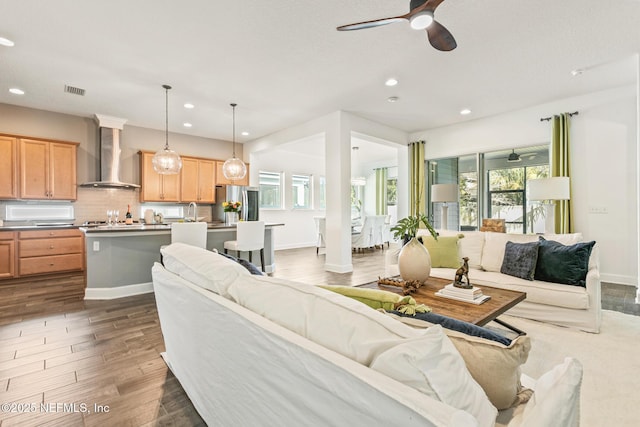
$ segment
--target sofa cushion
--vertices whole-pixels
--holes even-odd
[[[214,252],[182,243],[174,243],[161,249],[165,268],[200,287],[210,290],[228,299],[227,289],[232,282],[239,277],[251,276],[249,272],[241,265]]]
[[[432,267],[439,267],[456,268],[460,267],[461,262],[458,256],[458,244],[459,236],[439,236],[437,240],[430,236],[422,236],[423,244],[430,254]]]
[[[397,310],[412,316],[418,313],[425,313],[432,310],[423,304],[417,304],[414,298],[409,295],[404,296],[393,292],[378,289],[348,286],[321,285],[320,287],[332,291],[361,302],[374,309]]]
[[[472,284],[479,287],[486,286],[519,291],[528,293],[525,302],[541,304],[574,309],[588,309],[590,306],[590,298],[585,288],[535,280],[529,281],[497,272],[490,272],[478,270],[470,270],[469,274],[469,278]],[[452,279],[455,273],[455,269],[431,269],[431,276],[449,279]]]
[[[262,316],[321,345],[368,366],[376,356],[404,339],[414,337],[420,333],[355,300],[319,287],[266,276],[253,276],[247,275],[239,278],[228,288],[228,292],[237,303]]]
[[[468,257],[469,259],[468,263],[470,268],[481,268],[482,256],[485,240],[485,233],[476,231],[477,232],[463,232],[464,238],[460,239],[458,244],[459,250],[459,258]]]
[[[487,271],[500,272],[503,262],[507,242],[520,243],[536,242],[538,239],[538,235],[513,234],[489,232],[485,232],[485,243],[483,248],[481,266],[483,270]]]
[[[492,404],[499,410],[508,408],[526,402],[530,396],[531,391],[522,387],[520,383],[520,367],[526,362],[531,347],[530,338],[526,336],[520,336],[510,340],[488,329],[469,324],[466,328],[454,327],[455,323],[444,321],[437,318],[451,319],[432,313],[428,313],[414,317],[401,316],[393,312],[388,314],[404,323],[417,328],[428,328],[438,323],[445,328],[445,333],[452,341],[462,356],[469,371],[474,379],[482,387]],[[455,321],[463,324],[467,322]]]
[[[562,364],[556,366],[551,370],[540,377],[535,384],[535,392],[522,411],[511,420],[509,427],[521,427],[550,426],[554,425],[561,426],[572,426],[579,425],[580,419],[580,391],[583,373],[583,368],[578,360],[567,357]]]
[[[491,403],[482,389],[469,373],[461,356],[453,344],[444,333],[441,325],[436,325],[427,329],[421,336],[408,340],[389,349],[376,357],[370,367],[435,399],[443,402],[451,406],[468,412],[476,418],[481,426],[494,425],[497,414],[497,410]]]
[[[533,281],[538,257],[538,250],[539,242],[519,243],[514,243],[509,240],[506,244],[504,257],[500,272],[512,276],[521,278],[527,280]]]
[[[540,243],[538,261],[535,273],[536,280],[546,281],[551,282],[584,287],[586,275],[589,267],[589,260],[595,241],[584,243],[576,243],[568,246],[556,241],[547,240],[540,235]]]

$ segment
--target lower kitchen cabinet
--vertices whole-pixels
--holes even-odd
[[[0,279],[11,278],[15,276],[15,237],[13,232],[4,232],[0,232]]]
[[[18,275],[23,276],[71,271],[84,271],[84,235],[80,230],[74,229],[59,230],[54,228],[49,230],[24,231],[18,232]]]

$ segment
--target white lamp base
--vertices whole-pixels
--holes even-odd
[[[448,229],[448,207],[446,203],[444,203],[441,208],[441,227],[444,231]]]
[[[545,234],[555,234],[555,203],[545,204]]]

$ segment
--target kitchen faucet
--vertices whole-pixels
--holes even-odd
[[[190,202],[188,207],[186,217],[185,219],[190,219],[190,217],[192,221],[195,222],[197,221],[197,206],[195,202]],[[191,209],[193,206],[193,214],[190,216]]]

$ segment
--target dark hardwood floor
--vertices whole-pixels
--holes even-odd
[[[83,301],[82,296],[82,275],[62,275],[53,279],[0,283],[0,411],[0,426],[198,426],[204,424],[173,374],[169,371],[160,355],[164,348],[153,293],[108,301]],[[384,252],[380,250],[353,254],[354,273],[344,274],[328,273],[323,270],[325,256],[316,256],[315,247],[276,252],[278,269],[274,276],[316,284],[364,284],[384,275]],[[619,311],[630,310],[639,315],[638,305],[630,303],[635,299],[635,287],[604,284],[603,289],[603,307]]]

